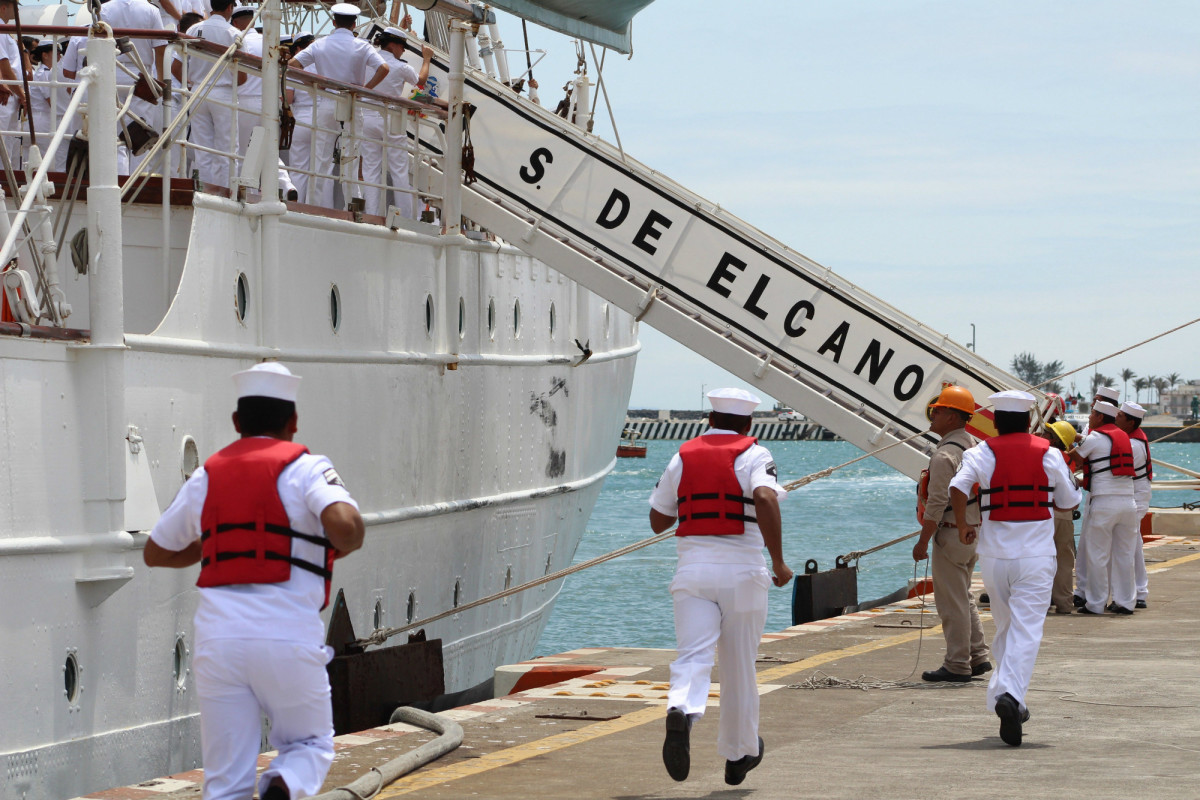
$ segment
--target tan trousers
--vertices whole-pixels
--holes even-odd
[[[1056,514],[1054,520],[1054,541],[1056,549],[1057,566],[1052,591],[1052,602],[1059,612],[1073,612],[1073,583],[1076,555],[1073,520],[1069,518],[1061,518]]]
[[[935,606],[942,623],[947,648],[944,665],[947,670],[959,674],[970,674],[972,667],[987,661],[990,655],[975,602],[970,592],[971,577],[977,560],[974,545],[965,545],[960,542],[956,528],[939,528],[934,536],[931,557],[931,570],[934,583]]]

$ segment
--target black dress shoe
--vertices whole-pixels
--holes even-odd
[[[1148,608],[1146,600],[1137,600],[1135,604],[1135,609],[1146,609]]]
[[[286,201],[297,202],[298,200],[298,192],[295,188],[287,189],[286,196]]]
[[[1106,608],[1106,610],[1114,614],[1127,615],[1132,615],[1134,611],[1119,605],[1112,601]]]
[[[683,781],[688,777],[690,770],[690,731],[691,721],[681,709],[673,707],[668,710],[666,720],[666,733],[662,751],[664,764],[670,776],[677,781]]]
[[[990,605],[990,599],[989,594],[985,592],[980,594],[978,601],[981,604],[985,604]]]
[[[970,682],[972,676],[951,672],[944,665],[933,671],[926,671],[922,673],[922,680],[929,682]]]
[[[1021,712],[1019,704],[1007,691],[996,699],[995,711],[1000,720],[1000,727],[999,731],[1001,739],[1007,744],[1014,746],[1020,746],[1022,741],[1022,722],[1028,719],[1028,714]]]
[[[765,753],[765,745],[761,737],[758,738],[759,752],[757,756],[745,756],[735,761],[726,760],[725,769],[725,782],[729,785],[738,785],[742,783],[747,773],[759,765]]]
[[[1073,595],[1073,604],[1076,608],[1080,608],[1084,606],[1086,602],[1085,598],[1078,595]]]
[[[1094,612],[1089,609],[1084,605],[1077,608],[1077,613],[1085,615],[1102,615],[1102,612]]]
[[[992,665],[986,661],[972,666],[971,675],[974,676],[979,676],[992,670]]]

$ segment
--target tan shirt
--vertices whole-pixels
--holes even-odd
[[[928,498],[925,507],[925,520],[951,523],[955,522],[954,512],[950,507],[950,494],[949,485],[959,468],[965,451],[979,443],[964,429],[957,429],[943,436],[929,462]],[[978,502],[968,504],[966,517],[969,525],[978,526],[981,520]]]

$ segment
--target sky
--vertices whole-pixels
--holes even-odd
[[[756,1],[742,17],[709,0],[658,0],[634,19],[632,58],[609,52],[602,71],[625,152],[962,344],[974,340],[978,354],[1005,369],[1018,352],[1078,367],[1200,316],[1200,5],[1193,2],[928,2],[897,0],[832,3]],[[748,385],[644,325],[630,408],[700,408],[703,386]],[[1108,376],[1127,368],[1141,376],[1174,373],[1200,380],[1199,324],[1097,365]],[[536,70],[543,105],[554,106],[575,66],[574,47],[567,37],[531,27],[531,47],[552,51]],[[522,46],[519,22],[501,14],[501,32],[509,50]],[[595,131],[605,139],[615,140],[601,96]],[[1087,392],[1091,369],[1077,376],[1076,387]]]

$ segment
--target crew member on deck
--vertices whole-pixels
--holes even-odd
[[[394,204],[405,219],[413,219],[413,195],[404,190],[411,189],[407,128],[409,120],[407,112],[392,112],[387,114],[386,127],[384,115],[372,110],[364,112],[364,140],[362,144],[363,179],[370,183],[387,183],[387,172],[395,189]],[[379,93],[398,98],[406,98],[405,85],[417,88],[423,87],[428,77],[433,51],[427,44],[422,49],[422,61],[419,71],[405,61],[407,35],[400,28],[388,27],[380,34],[378,39],[381,55],[389,68],[388,76],[375,88]],[[368,187],[366,191],[365,213],[378,215],[386,211],[385,201],[388,190]],[[386,174],[383,165],[386,161],[387,167]]]
[[[200,596],[195,619],[195,676],[200,708],[205,800],[244,800],[253,794],[263,712],[271,722],[270,744],[278,753],[257,783],[261,800],[286,800],[318,792],[333,760],[332,708],[326,666],[330,659],[319,611],[327,604],[334,559],[360,548],[365,530],[356,505],[329,460],[292,441],[298,429],[295,402],[300,379],[278,363],[263,363],[233,375],[239,400],[232,421],[241,438],[208,459],[185,484],[155,526],[143,554],[146,565],[185,568],[200,561]]]
[[[1032,394],[1020,391],[1003,391],[988,397],[995,410],[994,420],[998,435],[964,452],[961,466],[951,483],[951,499],[961,542],[967,545],[976,541],[982,577],[989,594],[996,631],[991,645],[997,666],[988,686],[987,708],[1000,718],[1000,736],[1005,743],[1018,747],[1022,740],[1022,724],[1029,718],[1026,696],[1037,656],[1056,569],[1052,508],[1069,509],[1077,506],[1081,498],[1061,456],[1051,450],[1047,441],[1029,434],[1030,410],[1036,401]],[[969,495],[977,483],[983,520],[977,532],[966,516]]]
[[[678,782],[687,778],[690,768],[690,728],[705,713],[716,649],[721,665],[721,700],[717,752],[725,758],[725,783],[737,786],[762,760],[765,745],[758,735],[759,700],[755,664],[767,610],[767,592],[771,582],[784,587],[793,575],[783,558],[778,500],[787,494],[777,481],[777,471],[770,452],[748,435],[754,410],[762,401],[747,391],[730,388],[708,393],[713,408],[706,433],[685,443],[669,463],[651,496],[650,526],[657,533],[667,530],[677,520],[677,569],[669,590],[673,596],[678,658],[672,663],[663,758],[669,775]],[[765,544],[773,566],[768,572],[761,552]]]
[[[20,131],[20,112],[27,102],[17,72],[23,68],[23,60],[20,46],[14,37],[7,34],[0,34],[0,79],[13,83],[0,84],[0,131]],[[20,148],[21,139],[19,133],[9,136],[3,136],[2,141],[15,168]],[[17,12],[15,0],[0,0],[0,21],[7,24],[12,22]]]
[[[213,154],[199,149],[194,151],[194,162],[202,182],[225,188],[231,186],[232,160],[224,154],[234,152],[235,134],[232,107],[235,102],[235,80],[239,85],[246,81],[247,75],[225,66],[210,87],[207,97],[191,114],[190,139],[194,144],[219,151]],[[234,43],[239,32],[230,22],[234,7],[233,0],[211,0],[211,16],[192,28],[186,33],[225,48]],[[193,86],[199,85],[213,67],[213,61],[193,55],[188,62],[188,78]],[[175,76],[182,81],[182,71]]]
[[[1133,491],[1134,463],[1128,435],[1114,424],[1119,409],[1106,401],[1093,404],[1089,420],[1090,431],[1074,451],[1075,462],[1084,472],[1083,488],[1089,492],[1080,538],[1080,549],[1086,561],[1082,579],[1077,565],[1077,595],[1083,590],[1085,604],[1078,609],[1082,614],[1101,614],[1107,609],[1118,614],[1132,614],[1135,605],[1136,585],[1134,574],[1135,539],[1137,535],[1137,513]]]
[[[388,67],[379,53],[370,43],[355,37],[354,28],[361,9],[348,3],[339,3],[331,7],[334,29],[329,35],[314,42],[287,63],[292,68],[311,71],[323,77],[348,84],[364,85],[368,89],[374,89],[388,74]],[[312,169],[319,176],[339,175],[345,200],[360,196],[360,186],[347,181],[358,174],[358,164],[354,154],[356,143],[349,140],[349,126],[336,120],[336,104],[331,97],[322,97],[317,104],[315,116],[317,129],[314,134],[315,162]],[[314,183],[316,203],[333,208],[334,188],[330,177],[319,177]],[[334,164],[335,141],[341,162]],[[360,118],[355,126],[355,130],[361,137],[362,127]]]
[[[949,486],[962,460],[963,453],[978,443],[965,429],[975,410],[974,396],[964,387],[951,385],[944,388],[929,409],[930,430],[941,438],[918,487],[918,495],[923,509],[921,534],[913,550],[913,558],[919,562],[929,556],[928,545],[933,542],[932,569],[935,605],[942,624],[947,650],[942,666],[935,670],[923,672],[922,679],[926,681],[966,682],[991,670],[990,655],[976,605],[970,591],[971,578],[977,559],[975,545],[960,542],[955,526]],[[979,525],[978,497],[971,497],[967,519],[971,525]]]
[[[1141,522],[1148,512],[1153,474],[1147,437],[1141,426],[1146,410],[1135,402],[1125,402],[1120,407],[1115,419],[1116,425],[1129,436],[1133,459],[1134,473],[1133,480],[1135,505],[1137,514],[1137,531],[1134,536],[1135,550],[1134,563],[1136,596],[1135,609],[1147,609],[1148,591],[1148,574],[1145,565],[1143,543],[1140,533]]]

